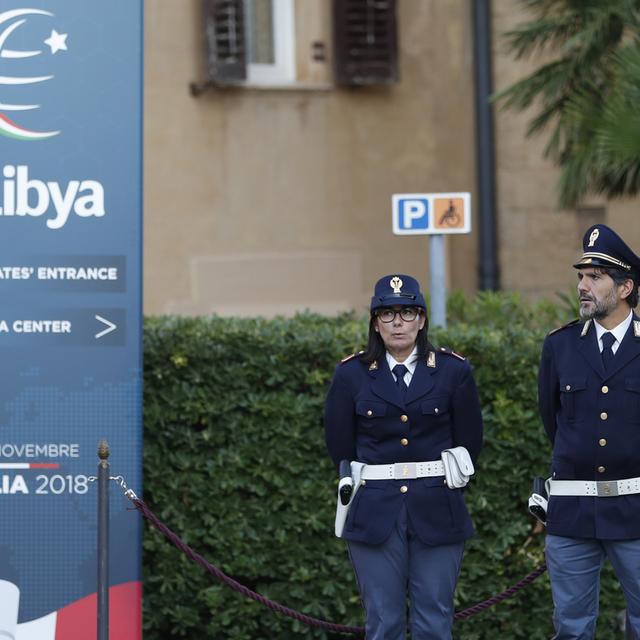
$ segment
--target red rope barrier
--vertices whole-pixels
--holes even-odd
[[[143,501],[137,498],[130,499],[140,513],[175,546],[193,561],[200,565],[208,572],[232,589],[261,604],[272,610],[311,626],[334,632],[355,635],[364,635],[364,628],[336,624],[306,615],[271,600],[253,591],[227,575],[221,570],[209,562],[185,543],[159,519]],[[546,571],[547,565],[543,563],[532,572],[515,584],[504,591],[475,605],[455,614],[454,619],[459,620],[464,620],[514,595]]]

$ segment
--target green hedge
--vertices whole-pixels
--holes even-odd
[[[350,315],[330,319],[306,313],[292,319],[150,318],[145,323],[145,498],[155,512],[192,547],[237,580],[261,594],[307,614],[342,624],[362,625],[362,611],[344,543],[333,536],[336,477],[325,450],[321,417],[324,398],[336,361],[365,343],[366,320]],[[485,442],[476,476],[466,495],[479,534],[468,544],[457,593],[458,611],[511,586],[543,561],[543,536],[535,529],[525,507],[533,475],[545,473],[551,453],[537,415],[535,381],[540,347],[545,331],[563,319],[551,304],[529,308],[513,296],[485,294],[470,302],[457,295],[450,300],[450,330],[433,333],[435,344],[450,346],[470,358],[479,388],[485,422]],[[184,557],[155,530],[146,529],[144,541],[144,640],[175,638],[258,640],[343,637],[324,633],[274,613],[222,585]],[[466,640],[513,639],[543,640],[551,636],[551,601],[546,573],[518,596],[455,626],[455,637]],[[608,570],[604,571],[598,639],[616,639],[616,613],[624,607],[619,588]]]

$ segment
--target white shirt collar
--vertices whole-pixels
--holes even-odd
[[[387,350],[386,355],[386,359],[390,369],[393,373],[393,369],[397,364],[401,364],[405,365],[408,371],[405,375],[405,382],[407,382],[406,376],[408,375],[412,377],[416,367],[418,358],[417,357],[417,346],[413,346],[415,347],[405,361],[401,363],[396,360]]]
[[[594,320],[598,342],[599,350],[602,351],[603,347],[601,338],[604,333],[608,331],[612,333],[616,339],[616,341],[612,346],[613,353],[615,353],[626,333],[633,319],[633,312],[630,310],[629,314],[625,320],[612,329],[609,330],[600,325],[597,320]]]

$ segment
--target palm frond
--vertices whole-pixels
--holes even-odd
[[[508,48],[518,58],[544,48],[556,56],[524,78],[493,96],[503,109],[525,110],[533,106],[536,110],[528,125],[527,136],[537,135],[546,130],[549,137],[544,153],[560,166],[559,197],[561,207],[573,206],[589,192],[605,194],[612,197],[640,192],[640,40],[640,0],[519,0],[536,18],[505,34]]]

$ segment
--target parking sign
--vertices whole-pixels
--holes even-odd
[[[393,194],[392,199],[392,223],[393,233],[397,235],[446,234],[470,233],[471,229],[471,203],[470,192],[457,192],[455,193],[433,193]]]

